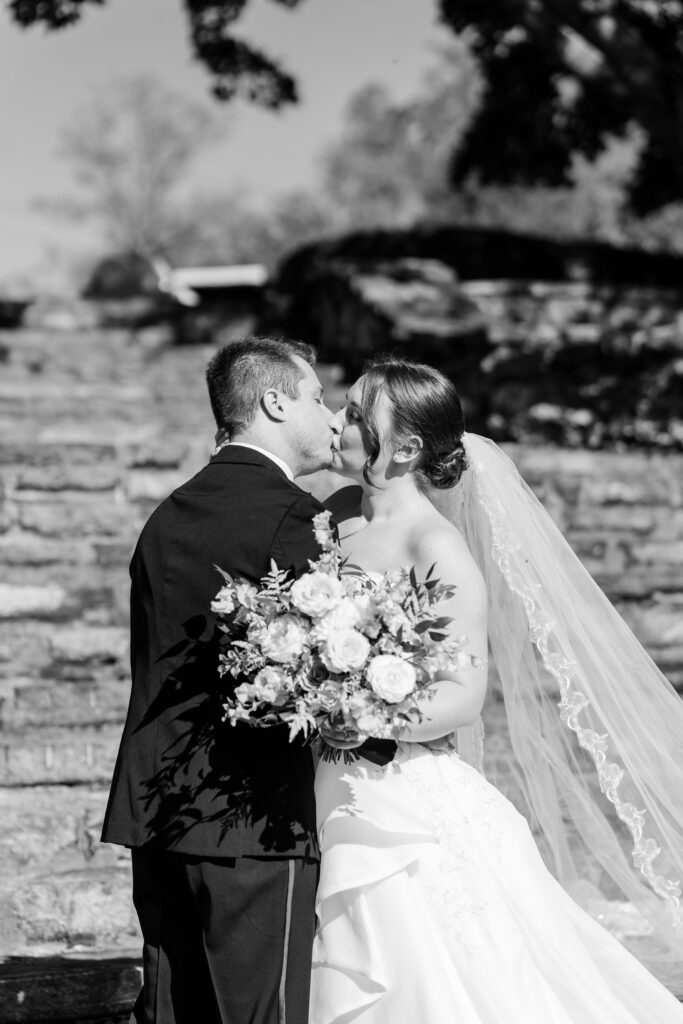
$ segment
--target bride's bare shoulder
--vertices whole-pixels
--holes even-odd
[[[323,501],[324,507],[331,511],[335,520],[338,524],[359,515],[361,510],[362,487],[352,484],[338,489]]]
[[[426,567],[436,564],[445,579],[457,578],[461,580],[465,577],[472,582],[483,583],[483,578],[462,534],[459,530],[439,513],[435,511],[434,515],[429,517],[416,527],[413,533],[412,542],[416,563]]]

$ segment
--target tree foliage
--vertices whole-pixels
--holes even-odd
[[[461,182],[474,170],[483,181],[516,184],[568,185],[576,153],[591,160],[604,151],[611,138],[626,137],[635,124],[644,137],[639,160],[628,189],[633,209],[644,213],[683,196],[683,3],[679,0],[499,0],[440,0],[440,17],[455,33],[467,32],[486,81],[485,102],[452,166],[453,181]]]
[[[226,100],[241,97],[270,109],[276,109],[298,100],[295,78],[274,59],[233,34],[233,27],[248,5],[249,0],[183,0],[189,24],[191,42],[195,57],[207,67],[212,76],[214,93],[219,99]],[[21,27],[28,27],[41,23],[51,29],[59,29],[77,22],[89,5],[100,6],[107,0],[9,0],[8,6],[12,17]],[[285,8],[296,8],[302,0],[270,0]]]
[[[412,98],[397,102],[382,85],[364,86],[351,98],[338,139],[324,153],[320,197],[338,230],[378,227],[403,227],[424,221],[506,229],[563,238],[594,238],[619,243],[629,240],[623,200],[643,143],[640,134],[631,132],[625,140],[611,139],[605,151],[594,160],[574,154],[565,186],[483,183],[474,172],[454,190],[447,179],[453,148],[459,147],[482,106],[482,77],[462,37],[441,50]]]
[[[248,193],[237,190],[228,195],[208,195],[197,197],[192,204],[192,222],[176,250],[176,262],[184,265],[261,263],[273,269],[287,253],[301,245],[317,240],[334,230],[335,220],[328,207],[319,195],[301,190],[290,190],[274,197],[267,204],[257,205]]]
[[[455,41],[440,52],[412,98],[398,102],[382,85],[364,86],[350,99],[338,137],[323,151],[319,177],[309,188],[285,191],[264,203],[257,200],[246,187],[200,192],[190,188],[193,160],[215,137],[214,119],[205,107],[192,104],[152,79],[139,77],[108,85],[71,118],[62,139],[62,151],[73,170],[79,190],[41,205],[73,220],[93,220],[99,228],[98,251],[147,257],[161,255],[176,264],[261,262],[273,267],[291,249],[327,235],[368,227],[404,227],[423,221],[494,227],[564,237],[592,237],[625,242],[622,198],[638,153],[639,139],[616,143],[596,162],[575,158],[570,188],[482,185],[473,178],[454,192],[447,181],[452,142],[464,136],[481,102],[481,78],[463,41]],[[651,232],[656,245],[665,240],[669,217]],[[649,235],[641,228],[639,239],[647,243]]]
[[[636,126],[644,140],[629,188],[629,199],[634,210],[643,213],[683,199],[683,0],[434,0],[440,20],[456,34],[464,33],[478,61],[485,85],[484,103],[452,161],[451,180],[456,186],[474,173],[483,183],[568,187],[576,154],[591,162],[608,148],[614,138],[626,138]],[[297,101],[295,77],[269,55],[235,35],[234,29],[251,0],[184,0],[195,55],[212,73],[215,95],[225,100],[239,95],[273,110]],[[77,21],[88,5],[100,5],[107,0],[9,0],[8,9],[16,22],[24,27],[39,23],[58,29]],[[288,8],[297,8],[303,0],[270,0]]]
[[[475,64],[463,42],[455,40],[448,48],[444,47],[423,80],[415,97],[405,102],[397,102],[382,85],[371,85],[361,88],[352,98],[347,108],[340,137],[329,147],[323,158],[323,189],[330,207],[337,212],[341,227],[405,225],[425,217],[437,216],[449,199],[448,167],[453,148],[463,136],[478,105],[482,85]]]
[[[107,273],[148,266],[150,258],[161,256],[176,264],[262,262],[272,267],[290,249],[332,231],[338,222],[321,190],[290,190],[274,197],[268,204],[257,205],[245,189],[233,187],[229,192],[199,192],[191,188],[194,160],[220,138],[224,120],[209,107],[191,102],[150,76],[136,76],[105,84],[70,118],[61,138],[61,155],[71,167],[78,189],[66,195],[42,199],[35,205],[69,222],[91,222],[96,228],[96,250],[110,254]]]
[[[62,137],[61,151],[64,158],[71,166],[79,187],[78,194],[43,203],[56,212],[77,220],[94,219],[99,223],[105,243],[111,251],[135,253],[145,256],[172,255],[194,230],[194,210],[182,193],[192,163],[200,152],[219,138],[220,127],[212,110],[190,101],[147,76],[138,76],[110,84],[100,92],[96,92],[71,120]]]
[[[81,18],[85,4],[102,5],[106,0],[10,0],[8,6],[11,13],[16,22],[24,28],[41,22],[51,29],[61,29],[77,22]]]

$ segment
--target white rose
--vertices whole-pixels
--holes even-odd
[[[354,629],[342,629],[328,637],[321,651],[322,660],[330,671],[339,673],[351,671],[361,668],[365,663],[370,651],[370,644],[367,638]]]
[[[235,610],[234,589],[229,585],[225,585],[219,591],[214,599],[211,603],[211,610],[217,614],[229,614]]]
[[[404,699],[414,690],[417,678],[414,667],[399,656],[389,654],[376,656],[370,664],[367,671],[367,678],[374,693],[388,703],[398,703]]]
[[[311,572],[304,575],[294,582],[290,591],[293,604],[305,614],[318,619],[334,608],[344,595],[342,584],[336,576],[318,572]]]
[[[301,654],[306,638],[306,632],[296,616],[289,614],[284,614],[274,619],[264,630],[260,640],[262,653],[274,661],[282,663],[290,663],[296,660]]]
[[[254,679],[253,687],[256,697],[271,704],[283,703],[286,698],[286,684],[288,678],[284,670],[276,666],[266,666],[257,673]]]
[[[362,612],[354,601],[348,598],[344,597],[337,606],[320,618],[313,631],[314,638],[319,641],[327,639],[332,632],[347,629],[353,629],[361,622]]]
[[[234,591],[237,602],[242,606],[250,610],[255,608],[257,603],[256,600],[258,592],[256,587],[246,582],[242,582],[235,585]]]

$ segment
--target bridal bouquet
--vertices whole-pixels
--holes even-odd
[[[224,634],[219,659],[219,673],[233,682],[224,706],[226,720],[233,724],[240,722],[262,727],[287,723],[291,740],[299,734],[309,738],[324,725],[336,730],[350,729],[362,737],[395,738],[403,727],[422,718],[416,697],[433,682],[439,670],[473,662],[463,650],[466,638],[449,639],[443,630],[452,620],[438,614],[438,603],[452,595],[454,588],[433,579],[433,570],[419,583],[412,569],[391,570],[380,577],[370,576],[344,563],[330,527],[330,512],[315,516],[312,527],[323,552],[306,573],[294,581],[274,564],[258,586],[232,578],[220,569],[225,581],[211,605]],[[339,752],[326,748],[323,756],[334,757]]]

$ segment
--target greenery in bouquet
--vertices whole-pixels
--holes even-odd
[[[231,577],[220,569],[225,581],[211,605],[223,634],[218,671],[226,680],[225,719],[234,725],[241,722],[260,728],[286,724],[292,741],[296,736],[313,737],[325,726],[330,731],[348,730],[361,737],[396,738],[403,728],[423,717],[418,696],[429,696],[429,687],[440,671],[473,661],[464,651],[465,637],[450,638],[445,631],[452,619],[439,614],[439,604],[453,594],[454,588],[433,578],[434,566],[424,581],[418,581],[414,569],[407,567],[372,576],[345,562],[330,526],[330,512],[317,515],[312,525],[322,553],[297,580],[274,564],[258,586]],[[324,756],[335,756],[330,748],[322,744]]]

